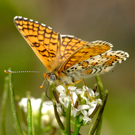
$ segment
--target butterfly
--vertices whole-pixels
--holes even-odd
[[[85,78],[90,77],[94,75],[110,71],[116,64],[126,60],[129,56],[129,54],[125,52],[120,50],[118,51],[112,51],[113,44],[112,46],[112,44],[105,41],[98,40],[96,41],[88,42],[70,35],[62,35],[57,32],[56,32],[50,27],[38,22],[31,19],[25,18],[18,16],[17,15],[14,19],[15,24],[17,28],[24,38],[28,43],[37,56],[45,66],[48,70],[50,72],[44,73],[44,75],[48,80],[51,83],[55,82],[59,82],[64,85],[74,84]]]

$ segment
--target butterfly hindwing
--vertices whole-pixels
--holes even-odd
[[[75,51],[74,52],[62,65],[60,69],[60,71],[62,71],[66,70],[71,67],[85,60],[89,59],[93,57],[101,54],[107,51],[111,50],[112,46],[113,48],[112,44],[109,43],[104,41],[95,41],[91,42],[83,46]]]
[[[65,71],[67,75],[68,73],[68,75],[73,77],[75,80],[75,81],[82,78],[88,77],[93,75],[98,74],[104,73],[110,71],[117,63],[121,63],[121,62],[126,60],[129,56],[128,53],[127,53],[123,51],[109,51],[104,53],[93,57],[79,63],[73,66],[66,70]]]

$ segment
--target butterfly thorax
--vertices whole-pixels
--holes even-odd
[[[74,84],[73,78],[70,76],[65,73],[67,72],[55,72],[57,77],[57,80],[61,83],[65,85],[70,84]]]

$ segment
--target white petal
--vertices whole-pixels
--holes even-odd
[[[51,115],[53,115],[53,103],[51,101],[48,101],[44,102],[41,110],[42,114],[47,114],[47,113]]]
[[[67,109],[69,105],[69,104],[68,100],[67,103],[66,101],[64,105]]]
[[[89,94],[92,98],[94,95],[94,91],[93,90],[89,88],[88,91]]]
[[[85,90],[85,86],[83,86],[83,90],[85,91],[89,89],[86,85],[86,89]]]
[[[79,94],[83,93],[82,92],[82,89],[76,89],[76,93]]]
[[[95,104],[93,104],[88,111],[88,116],[90,116],[93,112],[95,109],[97,105]]]
[[[72,92],[71,94],[73,101],[74,105],[75,104],[78,98],[75,92]]]
[[[27,112],[27,102],[28,98],[22,98],[20,102],[19,101],[18,105],[23,108],[24,112]],[[32,97],[30,98],[31,102],[31,106],[35,100],[36,99]],[[32,109],[33,111],[33,107],[32,105]],[[35,109],[35,108],[34,107],[34,109]]]
[[[81,95],[82,99],[83,99],[87,102],[89,99],[83,96],[83,98]]]
[[[102,100],[100,99],[95,99],[97,100],[93,100],[93,101],[88,103],[89,105],[94,104],[98,104],[102,105]]]
[[[97,96],[99,95],[99,92],[96,92],[94,93],[96,97]]]
[[[27,107],[27,98],[22,98],[20,102],[17,104],[21,107]]]
[[[62,85],[60,85],[56,87],[56,90],[61,94],[65,94],[66,90],[65,89]]]
[[[75,117],[77,116],[79,111],[77,111],[79,110],[73,107],[71,109],[71,114],[74,118]]]
[[[86,92],[85,91],[81,91],[80,96],[83,97],[84,96]]]
[[[72,99],[68,96],[64,95],[60,96],[59,95],[59,100],[61,104],[63,104],[67,109],[68,107],[69,103],[71,100]]]
[[[89,105],[78,105],[77,109],[80,111],[80,110],[89,109],[90,108]]]
[[[84,116],[88,116],[88,112],[85,110],[83,110],[81,111]]]
[[[53,102],[51,101],[46,101],[42,104],[49,106],[49,105],[53,105]]]
[[[97,103],[101,105],[102,105],[102,100],[101,99],[97,99]]]
[[[40,105],[42,100],[40,99],[30,99],[31,101],[32,110],[33,114],[37,114],[39,111]]]
[[[84,115],[83,120],[85,123],[86,124],[90,123],[92,121],[89,117],[85,116]]]
[[[97,101],[95,100],[91,101],[93,102],[87,102],[88,105],[92,107],[93,106],[97,105]]]
[[[73,86],[69,86],[68,89],[72,91],[75,91],[77,87]]]

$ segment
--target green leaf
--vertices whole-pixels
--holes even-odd
[[[68,108],[66,110],[66,125],[67,131],[67,135],[71,135],[71,128],[70,124],[71,110],[71,102],[69,102]]]
[[[1,121],[1,131],[0,129],[1,133],[0,131],[1,135],[6,135],[5,124],[5,118],[6,110],[6,106],[8,94],[8,85],[9,79],[7,75],[5,78],[4,88],[3,93],[3,94],[2,98],[3,96],[2,101],[2,108]]]
[[[21,129],[17,114],[15,106],[15,100],[13,88],[12,77],[12,73],[9,73],[9,87],[10,95],[11,107],[13,115],[13,117],[15,122],[15,126],[17,131],[19,135],[23,135],[23,133]],[[9,68],[9,70],[10,70],[10,69]]]
[[[27,101],[27,123],[28,131],[28,135],[32,135],[32,113],[31,102],[29,98]]]
[[[43,103],[45,99],[45,93],[42,93],[42,98],[41,96],[42,101],[40,105],[39,111],[38,122],[38,127],[37,131],[38,133],[36,134],[40,135],[41,133],[41,121],[42,113],[41,112]]]

